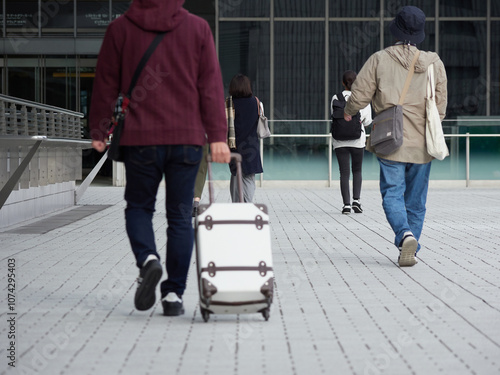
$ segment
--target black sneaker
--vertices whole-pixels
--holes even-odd
[[[144,311],[150,309],[155,303],[156,298],[155,293],[156,287],[162,276],[162,267],[160,263],[156,258],[146,263],[147,264],[140,269],[140,274],[137,280],[138,286],[135,295],[134,303],[137,310]]]
[[[163,314],[166,316],[178,316],[184,314],[184,311],[182,299],[177,294],[173,292],[169,292],[166,296],[162,298]]]
[[[342,214],[346,214],[347,215],[351,213],[351,206],[349,205],[344,205],[342,210]]]
[[[363,211],[359,202],[354,201],[352,204],[352,210],[356,213],[362,213]]]

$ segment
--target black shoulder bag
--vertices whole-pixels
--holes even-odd
[[[123,154],[122,149],[120,146],[120,141],[124,126],[125,115],[126,115],[133,90],[144,67],[154,51],[166,34],[166,32],[158,34],[154,39],[144,54],[135,71],[126,96],[120,93],[117,100],[110,128],[108,132],[108,138],[111,134],[111,142],[107,152],[107,158],[116,161],[123,161]]]

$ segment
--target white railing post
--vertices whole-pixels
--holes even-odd
[[[333,146],[332,137],[329,136],[328,138],[329,142],[327,143],[329,143],[328,150],[329,148],[328,161],[328,169],[329,167],[328,174],[328,187],[331,187],[332,185],[332,160]]]
[[[470,177],[470,139],[469,132],[467,132],[466,135],[466,187],[469,187]]]
[[[0,101],[0,135],[5,135],[7,134],[7,130],[5,112],[5,107],[6,103],[2,101]]]

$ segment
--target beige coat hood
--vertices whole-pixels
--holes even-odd
[[[413,46],[403,45],[395,45],[373,54],[367,61],[359,73],[352,87],[351,97],[346,106],[345,113],[352,115],[371,102],[373,110],[376,114],[390,107],[397,105],[407,76],[409,67],[417,48]],[[434,64],[436,87],[436,103],[442,120],[445,116],[447,101],[447,79],[444,65],[436,53],[421,51],[414,69],[414,74],[407,94],[403,103],[404,127],[404,141],[400,149],[382,158],[401,162],[426,163],[432,160],[431,156],[427,154],[425,140],[425,102],[427,78],[427,70],[430,64]],[[373,152],[367,139],[367,149]]]

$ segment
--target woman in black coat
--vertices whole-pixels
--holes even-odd
[[[229,87],[229,93],[232,97],[235,110],[234,126],[235,130],[236,149],[231,151],[241,154],[242,158],[242,184],[244,202],[253,202],[255,190],[255,174],[263,172],[260,154],[260,142],[257,134],[258,114],[258,101],[252,92],[250,79],[246,76],[242,74],[238,74],[232,78]],[[230,187],[231,198],[233,202],[239,202],[238,186],[236,176],[236,168],[233,161],[230,165],[231,174]]]

